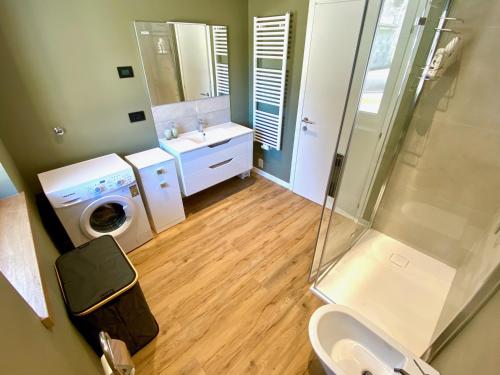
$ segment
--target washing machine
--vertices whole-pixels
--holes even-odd
[[[126,253],[131,251],[152,238],[152,233],[146,213],[132,168],[116,154],[111,154],[38,174],[44,192],[69,236],[75,247],[103,235],[112,235]]]

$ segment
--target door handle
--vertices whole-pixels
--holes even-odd
[[[201,96],[204,96],[209,97],[211,95],[208,93],[200,93]]]
[[[314,122],[309,120],[309,118],[308,117],[304,117],[301,121],[302,123],[307,124],[305,125],[303,125],[302,128],[303,131],[307,131],[308,130],[308,126],[307,125],[309,125],[314,124]]]

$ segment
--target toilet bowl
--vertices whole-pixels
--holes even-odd
[[[437,371],[403,347],[368,320],[356,312],[342,305],[330,304],[321,307],[314,312],[309,323],[309,335],[312,346],[322,365],[328,375],[391,375],[397,373],[415,375],[440,375]]]

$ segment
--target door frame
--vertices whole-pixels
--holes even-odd
[[[295,127],[293,148],[290,175],[289,189],[293,191],[295,183],[296,171],[296,167],[298,156],[298,152],[300,133],[302,122],[302,111],[304,104],[308,70],[309,66],[310,54],[314,21],[314,12],[316,4],[319,3],[338,2],[340,0],[309,0],[305,41],[303,58],[298,102]]]

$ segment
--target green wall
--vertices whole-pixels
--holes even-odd
[[[264,162],[263,170],[287,182],[290,180],[290,172],[293,148],[295,128],[303,57],[309,0],[248,0],[248,30],[249,82],[249,119],[252,124],[252,92],[253,82],[252,78],[253,60],[253,17],[272,16],[291,12],[291,31],[289,45],[288,75],[285,112],[282,139],[282,147],[280,151],[273,150],[267,151],[263,150],[260,143],[254,143],[254,165],[258,166],[257,159],[262,158]]]
[[[0,5],[0,39],[2,82],[0,89],[0,110],[2,114],[0,134],[23,176],[30,187],[39,190],[36,173],[75,162],[113,152],[125,154],[156,146],[157,142],[133,26],[133,20],[202,22],[229,25],[230,68],[232,120],[246,125],[248,117],[248,77],[247,0],[87,0],[83,1],[71,0],[1,0]],[[133,65],[136,78],[119,80],[115,66]],[[146,111],[147,121],[133,124],[129,123],[127,112]],[[54,126],[64,126],[68,132],[62,137],[56,137],[51,130]]]
[[[229,25],[229,35],[232,120],[245,125],[251,123],[251,109],[252,17],[281,14],[288,11],[292,13],[289,68],[284,125],[281,151],[264,151],[256,143],[255,158],[263,157],[265,171],[289,182],[307,17],[308,0],[210,0],[149,0],[145,1],[121,0],[96,0],[76,1],[50,0],[42,2],[35,0],[3,0],[0,4],[0,68],[5,75],[0,90],[0,110],[3,114],[0,134],[29,186],[39,190],[36,173],[112,152],[126,154],[156,146],[157,142],[133,27],[133,20],[163,21],[167,20],[201,22]],[[133,65],[136,74],[134,79],[117,79],[116,66]],[[147,118],[145,122],[130,124],[126,113],[144,109]],[[63,126],[67,131],[63,137],[56,137],[51,130],[54,126]]]
[[[45,327],[24,300],[0,272],[0,298],[2,305],[0,312],[0,352],[1,374],[7,374],[99,374],[103,373],[98,358],[75,329],[68,319],[54,270],[54,262],[59,254],[44,230],[30,194],[27,194],[31,227],[37,253],[40,271],[47,294],[50,313],[54,325],[50,330]],[[24,190],[24,183],[21,179],[14,163],[0,140],[0,162],[19,191]]]

